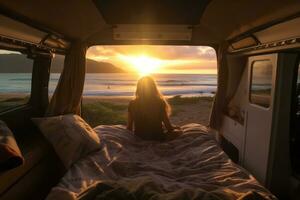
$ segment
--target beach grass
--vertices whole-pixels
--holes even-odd
[[[104,125],[121,124],[125,125],[127,122],[127,114],[128,102],[119,102],[116,100],[110,102],[99,99],[100,100],[87,101],[86,104],[83,100],[82,109],[82,115],[85,120],[93,127],[100,125]],[[191,106],[196,105],[211,105],[213,97],[200,96],[201,97],[189,97],[175,96],[167,99],[170,104],[172,109],[171,119],[174,117],[178,118],[182,118],[181,115],[184,115],[185,109]],[[205,115],[204,118],[208,118],[208,114],[207,117]]]
[[[168,99],[169,104],[172,106],[180,105],[193,104],[199,103],[201,101],[205,101],[212,102],[214,97],[204,96],[200,96],[186,97],[182,97],[181,95],[177,95],[173,97]]]
[[[114,103],[99,101],[95,101],[97,102],[83,104],[82,107],[82,115],[85,120],[93,127],[94,127],[101,124],[101,125],[114,124],[126,124],[127,118],[127,105]]]
[[[82,117],[93,127],[100,125],[106,125],[121,124],[125,125],[127,122],[127,111],[128,105],[130,98],[124,98],[118,97],[107,100],[100,97],[99,98],[91,99],[91,98],[87,101],[83,101],[82,108]],[[183,124],[192,122],[207,123],[213,99],[213,97],[202,96],[188,97],[184,97],[180,95],[168,98],[167,100],[171,106],[172,111],[170,116],[172,121],[176,123]],[[29,99],[29,96],[21,97],[10,97],[4,96],[0,98],[0,111],[4,111],[27,103]]]
[[[14,97],[8,98],[10,97],[4,97],[6,98],[2,97],[0,99],[0,111],[4,111],[9,109],[14,108],[18,106],[24,105],[24,104],[28,103],[29,99],[29,96],[24,96],[26,97]]]

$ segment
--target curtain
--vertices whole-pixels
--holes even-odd
[[[46,112],[46,116],[52,116],[72,113],[80,115],[81,100],[83,89],[84,84],[86,67],[85,68],[86,54],[86,45],[80,42],[74,42],[71,46],[68,52],[65,57],[64,66],[63,71],[61,75],[57,86],[49,104],[48,108]]]
[[[226,104],[227,81],[228,77],[228,69],[226,55],[228,47],[228,43],[224,43],[219,46],[217,55],[218,67],[218,82],[217,91],[214,99],[213,106],[211,111],[209,127],[214,129],[219,130],[221,125],[222,120],[222,116],[225,104]]]

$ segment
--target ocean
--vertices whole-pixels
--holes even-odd
[[[153,76],[157,82],[160,90],[164,95],[169,96],[181,95],[184,96],[213,96],[216,90],[217,80],[217,75],[213,74],[212,75],[202,74],[154,74]],[[83,95],[86,96],[133,96],[134,94],[136,83],[139,77],[138,75],[126,73],[108,73],[104,74],[88,73],[86,77]],[[23,73],[0,73],[0,94],[29,94],[31,89],[31,74]],[[49,94],[52,95],[58,82],[60,74],[54,74],[52,73],[50,77],[49,86]]]

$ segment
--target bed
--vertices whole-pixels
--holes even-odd
[[[190,124],[182,126],[183,134],[175,139],[165,142],[144,141],[138,138],[128,131],[122,125],[108,126],[104,125],[96,127],[95,130],[101,139],[102,146],[100,150],[92,153],[76,162],[68,171],[61,180],[59,184],[52,188],[47,198],[48,200],[69,199],[80,199],[84,200],[97,199],[166,199],[170,200],[181,199],[270,199],[277,199],[271,193],[260,184],[249,172],[232,162],[228,157],[221,149],[215,139],[214,134],[205,127],[198,124]]]

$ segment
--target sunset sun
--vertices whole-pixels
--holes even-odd
[[[157,72],[162,65],[162,61],[156,58],[151,57],[146,55],[130,56],[126,55],[127,56],[121,55],[120,54],[119,58],[127,63],[137,71],[138,71],[140,75],[145,75]]]

